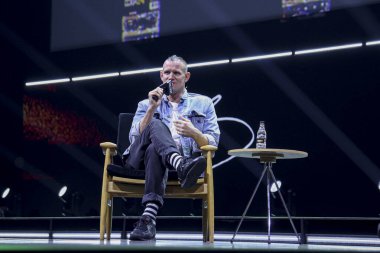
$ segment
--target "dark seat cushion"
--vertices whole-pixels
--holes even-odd
[[[145,179],[145,171],[143,170],[136,170],[132,168],[124,167],[114,164],[109,164],[107,168],[108,172],[111,176],[115,176],[127,178],[138,179]],[[178,180],[178,176],[177,171],[171,170],[169,170],[168,175],[168,180]]]

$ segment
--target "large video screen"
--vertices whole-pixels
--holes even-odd
[[[281,15],[281,5],[279,0],[237,0],[233,1],[227,0],[195,0],[191,1],[185,0],[170,1],[166,0],[52,0],[51,51],[64,50],[106,44],[124,42],[155,38],[162,36],[170,35],[244,23],[260,20],[267,20]]]
[[[319,13],[324,13],[330,10],[368,4],[380,0],[358,0],[342,1],[320,0],[206,0],[116,0],[52,0],[51,29],[51,50],[55,51],[140,40],[216,28],[274,19],[283,19],[299,16],[313,16]]]

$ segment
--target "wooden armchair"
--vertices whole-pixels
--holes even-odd
[[[119,124],[117,141],[117,145],[110,142],[105,142],[100,144],[105,156],[101,199],[100,222],[100,240],[104,240],[104,233],[109,241],[112,227],[112,204],[114,197],[142,197],[144,192],[144,187],[145,183],[144,176],[144,171],[131,171],[131,177],[129,178],[112,176],[108,175],[107,166],[118,166],[113,163],[113,158],[118,152],[122,152],[129,146],[129,131],[132,121],[134,115],[129,113],[121,113],[119,116]],[[214,190],[212,164],[212,152],[217,151],[216,147],[209,145],[200,147],[207,159],[207,167],[203,178],[198,179],[197,183],[193,187],[186,189],[182,189],[178,180],[176,171],[169,171],[167,187],[165,193],[165,198],[198,198],[202,199],[202,220],[203,242],[214,242]]]

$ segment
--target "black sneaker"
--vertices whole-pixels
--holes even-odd
[[[138,222],[135,223],[135,227],[133,231],[130,234],[129,240],[150,240],[155,239],[156,231],[156,227],[151,217],[146,215],[143,215]]]
[[[206,159],[202,156],[198,156],[200,157],[192,158],[184,158],[182,162],[177,170],[178,174],[178,178],[180,181],[182,189],[183,188],[187,188],[191,187],[196,184],[197,181],[201,174],[205,171],[206,165]]]

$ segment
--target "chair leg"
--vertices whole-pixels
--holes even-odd
[[[210,195],[209,198],[207,202],[207,212],[208,230],[208,238],[207,242],[212,243],[214,242],[214,204],[213,197],[212,195],[212,199],[210,202]]]
[[[109,240],[110,240],[111,233],[112,229],[112,216],[113,202],[113,198],[109,196],[110,207],[107,203],[107,205],[106,223],[106,239]]]
[[[105,227],[106,223],[106,215],[107,205],[107,198],[102,196],[101,206],[100,217],[100,240],[104,240]]]
[[[208,234],[209,236],[208,228],[209,230],[208,218],[208,214],[207,201],[208,200],[204,199],[202,201],[202,222],[203,240],[205,242],[207,242],[209,239]]]
[[[108,185],[110,178],[108,175],[107,171],[107,167],[111,162],[111,152],[109,148],[107,148],[106,151],[103,173],[102,186],[101,200],[100,215],[100,240],[104,240],[104,235],[106,227],[107,206],[107,203],[109,195],[107,192]]]
[[[214,185],[213,181],[212,160],[212,155],[210,151],[208,151],[207,154],[207,160],[206,177],[205,177],[207,184],[207,214],[207,222],[208,226],[207,235],[207,242],[212,243],[214,242]]]

